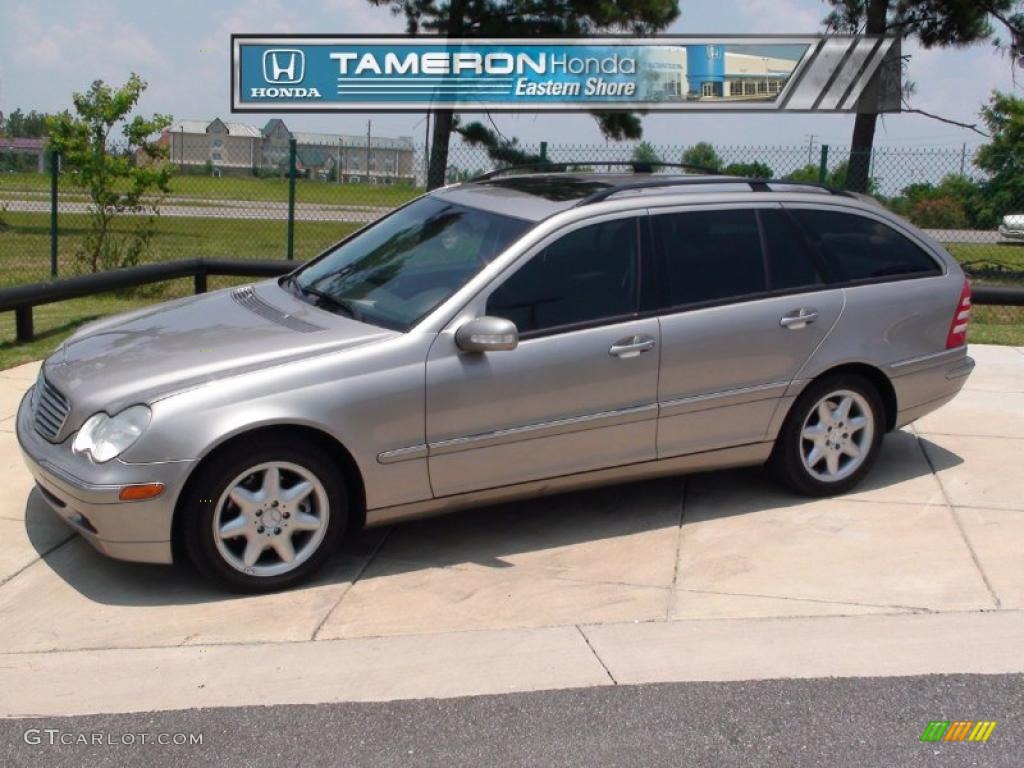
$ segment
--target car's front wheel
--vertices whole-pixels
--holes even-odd
[[[826,377],[810,385],[793,406],[777,439],[770,464],[776,475],[792,489],[809,496],[826,496],[844,493],[858,483],[870,469],[877,458],[884,430],[883,404],[876,388],[867,378],[853,373],[842,373]]]
[[[347,521],[347,493],[337,468],[320,449],[297,440],[257,441],[253,443],[239,443],[213,456],[199,468],[178,509],[185,515],[182,531],[186,550],[199,572],[242,592],[263,592],[289,587],[307,578],[322,566],[345,530]]]

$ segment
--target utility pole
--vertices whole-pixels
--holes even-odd
[[[815,134],[804,134],[808,139],[808,157],[807,164],[809,165],[814,162],[813,155],[814,147],[816,136]]]
[[[960,175],[961,177],[965,176],[966,164],[966,142],[964,142],[962,146],[961,158],[960,163]]]
[[[366,179],[367,183],[370,183],[370,169],[371,147],[371,135],[372,121],[368,119],[367,138],[366,163]]]
[[[424,159],[424,187],[426,187],[429,174],[430,140],[430,121],[431,113],[429,110],[425,116]]]

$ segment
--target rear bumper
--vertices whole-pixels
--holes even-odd
[[[900,363],[891,367],[889,373],[895,390],[898,407],[896,428],[904,426],[949,402],[959,393],[975,366],[974,360],[967,355],[965,346],[937,354]]]
[[[100,552],[114,558],[139,562],[168,563],[172,562],[171,531],[175,502],[193,462],[163,462],[131,464],[115,459],[98,466],[84,457],[73,454],[67,444],[52,444],[37,434],[32,426],[27,393],[20,404],[16,422],[16,433],[23,457],[46,504]],[[161,482],[166,488],[159,497],[142,501],[120,501],[118,497],[122,486]]]

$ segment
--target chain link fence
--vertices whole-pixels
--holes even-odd
[[[258,135],[165,133],[169,161],[175,168],[168,193],[147,197],[137,209],[121,211],[102,235],[88,191],[74,185],[57,157],[0,151],[0,288],[149,262],[197,257],[307,260],[357,228],[423,192],[427,162],[422,145],[410,139],[275,132],[272,126]],[[1018,245],[1014,231],[999,230],[1005,216],[1024,212],[1024,187],[1019,198],[990,195],[988,175],[975,165],[974,151],[967,149],[886,148],[876,149],[868,160],[871,193],[883,204],[928,231],[959,259],[974,281],[1024,286],[1024,242]],[[617,170],[601,163],[635,160],[693,163],[731,174],[811,181],[845,187],[850,164],[849,149],[835,146],[662,146],[647,144],[570,145],[548,143],[518,147],[524,152],[578,169]],[[978,307],[975,320],[996,330],[972,337],[978,340],[1024,339],[1024,310],[1007,307]],[[448,181],[463,180],[494,166],[485,150],[455,141],[449,150]],[[192,291],[189,280],[133,289],[129,298],[169,298]],[[216,278],[210,288],[228,284],[231,278]],[[1024,214],[1019,235],[1024,239]]]

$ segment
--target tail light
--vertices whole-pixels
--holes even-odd
[[[971,307],[971,289],[969,280],[965,278],[959,301],[958,301],[946,340],[946,349],[952,349],[966,344],[968,326],[970,321]]]

